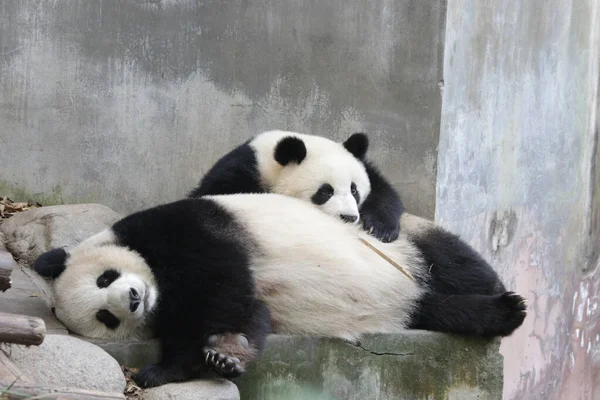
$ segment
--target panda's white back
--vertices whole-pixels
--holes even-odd
[[[274,194],[261,195],[209,196],[235,215],[259,246],[260,250],[253,253],[252,266],[255,276],[259,298],[267,302],[271,311],[275,329],[280,333],[321,335],[355,339],[357,334],[373,332],[396,332],[402,329],[416,300],[424,290],[358,239],[365,239],[415,276],[421,273],[422,261],[412,245],[403,237],[392,243],[384,244],[369,236],[359,229],[323,213],[302,200]]]

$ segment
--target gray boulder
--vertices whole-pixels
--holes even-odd
[[[120,219],[119,215],[108,207],[98,204],[77,204],[42,207],[29,210],[15,215],[4,222],[0,226],[0,236],[4,235],[4,244],[21,265],[31,265],[40,254],[53,248],[74,246],[90,236],[101,231]]]
[[[164,400],[168,399],[187,400],[240,400],[240,395],[237,386],[230,381],[222,379],[216,379],[212,380],[196,380],[180,383],[172,383],[149,389],[144,390],[143,396],[144,400]]]
[[[124,375],[118,362],[102,349],[88,342],[66,335],[55,335],[51,334],[46,336],[43,343],[39,346],[32,346],[28,347],[15,345],[9,345],[8,353],[10,357],[25,375],[31,378],[39,384],[57,386],[68,387],[117,393],[123,393],[126,383]]]

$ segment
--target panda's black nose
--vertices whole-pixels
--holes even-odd
[[[129,306],[130,312],[135,312],[139,306],[141,302],[139,293],[133,288],[130,288],[129,295],[130,300],[130,304]]]
[[[345,222],[348,222],[353,223],[357,221],[358,217],[353,215],[340,215],[341,219]]]
[[[139,300],[140,298],[139,293],[134,288],[130,288],[129,295],[130,299],[133,300]]]

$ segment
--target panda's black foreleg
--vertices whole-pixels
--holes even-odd
[[[365,161],[364,165],[371,184],[371,191],[361,206],[360,212],[360,216],[364,229],[369,232],[380,241],[385,242],[393,242],[398,238],[400,230],[400,217],[404,211],[404,207],[398,193],[373,164]]]
[[[266,304],[260,301],[255,301],[251,317],[237,332],[228,332],[211,335],[207,340],[202,354],[205,363],[212,369],[226,378],[233,378],[243,374],[245,372],[247,364],[259,357],[263,349],[267,336],[271,329],[270,322],[270,315]]]
[[[428,293],[421,298],[414,313],[412,314],[409,328],[485,337],[508,336],[523,323],[526,313],[525,300],[520,296],[512,292],[506,292],[499,295],[453,295],[434,293]]]
[[[133,378],[137,385],[143,388],[154,387],[173,382],[180,382],[192,378],[199,369],[200,362],[199,357],[199,352],[203,344],[203,339],[192,339],[185,337],[169,337],[162,339],[162,359],[160,363],[143,367]]]

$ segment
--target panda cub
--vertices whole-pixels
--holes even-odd
[[[342,144],[323,137],[279,130],[275,130],[262,133],[242,144],[218,160],[202,179],[198,187],[190,193],[188,197],[200,197],[206,195],[249,193],[276,193],[299,198],[309,201],[324,211],[351,223],[360,223],[377,238],[385,242],[393,241],[399,236],[400,218],[404,209],[399,195],[373,164],[366,160],[368,137],[362,133],[354,133]]]
[[[431,330],[486,337],[509,335],[521,325],[526,315],[523,297],[506,291],[494,271],[459,265],[461,279],[451,279],[443,283],[443,293],[432,290],[430,267],[413,244],[402,234],[393,243],[381,243],[358,227],[326,214],[302,200],[275,194],[241,194],[186,199],[134,213],[69,250],[55,249],[41,255],[33,265],[36,272],[52,281],[55,315],[72,331],[83,336],[112,339],[134,337],[151,328],[162,342],[162,359],[158,364],[145,367],[133,378],[140,387],[148,387],[190,379],[207,366],[228,378],[243,374],[247,364],[259,356],[270,328],[279,333],[330,337],[353,341],[368,333],[392,333],[420,325]],[[375,251],[373,245],[400,266],[407,275]]]

